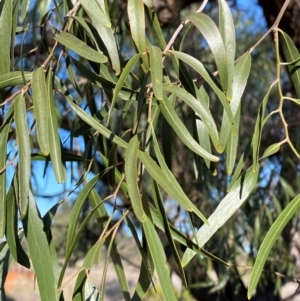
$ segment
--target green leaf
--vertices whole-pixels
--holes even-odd
[[[10,86],[14,86],[22,84],[25,84],[24,80],[27,81],[31,80],[32,76],[32,74],[31,72],[27,72],[13,71],[15,72],[11,72],[0,75],[0,89],[2,89]],[[23,77],[24,74],[24,78]]]
[[[82,41],[75,37],[75,36],[63,31],[56,35],[55,40],[56,40],[63,45],[81,56],[86,59],[94,62],[103,63],[107,62],[107,58],[102,52],[98,51],[95,50]]]
[[[300,55],[298,50],[293,41],[286,33],[282,32],[281,31],[280,41],[281,46],[286,62],[291,63],[288,66],[288,70],[290,74],[296,93],[298,99],[299,98],[300,100],[300,69],[299,64],[297,67],[297,64],[291,62],[294,62],[300,58]]]
[[[76,231],[76,229],[80,215],[82,211],[83,206],[87,198],[91,191],[99,180],[99,175],[96,175],[88,182],[80,192],[77,197],[76,201],[73,206],[69,220],[69,223],[67,235],[66,249],[66,253],[69,253],[71,249],[74,244],[74,240]]]
[[[181,52],[175,51],[167,51],[170,53],[192,67],[193,69],[199,73],[213,90],[216,94],[221,102],[228,116],[229,119],[233,124],[234,120],[229,103],[226,96],[222,90],[220,88],[214,77],[210,75],[210,74],[206,69],[202,63],[193,57],[187,54]]]
[[[172,254],[177,265],[177,268],[182,281],[185,287],[188,287],[184,271],[181,265],[180,257],[179,256],[169,224],[167,214],[164,207],[162,198],[161,197],[157,183],[152,180],[151,183],[154,200],[156,207],[159,212],[163,222],[164,226],[164,230],[170,246],[172,253]]]
[[[249,300],[250,299],[256,287],[260,277],[263,270],[263,267],[268,257],[270,251],[275,242],[284,228],[290,220],[296,213],[299,209],[300,205],[300,194],[291,201],[281,213],[276,220],[272,225],[264,239],[260,248],[258,252],[254,266],[250,277],[247,296]]]
[[[122,72],[119,79],[116,84],[114,89],[112,102],[108,117],[108,121],[106,122],[109,122],[112,110],[114,108],[116,101],[117,97],[119,97],[120,92],[122,89],[126,80],[128,77],[134,66],[140,58],[141,56],[141,54],[137,54],[130,58],[131,59],[127,62],[126,66]]]
[[[111,23],[110,23],[108,14],[106,14],[105,4],[102,0],[96,2],[92,0],[80,0],[86,12],[90,18],[94,27],[95,27],[105,46],[110,56],[112,66],[118,76],[121,70],[118,50],[111,27]],[[98,17],[104,15],[104,11],[106,16],[105,18]]]
[[[218,229],[222,227],[225,223],[241,206],[251,193],[256,186],[259,172],[259,167],[255,171],[252,167],[236,182],[231,190],[220,203],[218,206],[208,219],[209,225],[204,224],[197,232],[195,241],[199,242],[199,247],[203,247],[204,244],[215,234]],[[196,254],[195,252],[190,250],[186,250],[182,259],[182,265],[185,267]]]
[[[18,154],[19,152],[18,174],[18,178],[19,192],[18,201],[20,205],[21,219],[23,219],[26,214],[28,205],[29,186],[29,182],[31,174],[31,162],[30,158],[31,152],[29,136],[29,132],[27,122],[25,99],[24,94],[19,94],[16,99],[14,105],[14,116],[16,127],[17,139],[19,147]]]
[[[7,216],[6,237],[7,243],[9,247],[11,254],[15,261],[24,266],[30,269],[30,261],[21,244],[18,235],[17,227],[18,223],[18,218],[17,203],[15,197],[15,192],[12,184],[6,196],[7,208]]]
[[[138,0],[128,0],[127,9],[128,15],[131,34],[131,36],[136,46],[139,53],[142,54],[144,53],[143,58],[142,56],[143,61],[142,66],[146,73],[149,69],[147,55],[145,54],[146,50],[146,45],[145,22],[145,18],[144,5],[142,1]]]
[[[100,263],[102,253],[102,249],[103,245],[105,242],[106,237],[104,236],[90,248],[84,259],[83,266],[84,269],[90,269],[95,265]]]
[[[269,88],[265,96],[264,97],[263,101],[260,106],[256,120],[256,122],[254,132],[252,139],[252,143],[253,153],[252,155],[253,159],[253,166],[255,169],[257,165],[258,167],[258,160],[262,131],[264,123],[264,119],[266,107],[268,102],[269,96],[273,87],[275,84],[274,82]]]
[[[55,104],[54,99],[52,83],[52,72],[49,68],[46,80],[47,97],[48,105],[48,133],[50,149],[50,155],[57,183],[64,183],[66,176],[66,172],[64,164],[62,160],[61,145],[59,133],[58,123]]]
[[[230,133],[234,137],[238,137],[238,132],[239,128],[237,123],[238,123],[240,118],[235,114],[240,114],[239,108],[241,103],[241,99],[245,89],[250,72],[251,66],[251,55],[247,53],[240,59],[234,67],[233,84],[232,89],[233,95],[230,103],[230,107],[232,114],[234,117],[234,122],[228,118],[227,112],[224,112],[222,122],[220,134],[220,141],[222,150],[224,150]]]
[[[231,100],[234,94],[232,90],[232,84],[234,73],[235,75],[234,69],[234,65],[236,46],[236,38],[234,24],[230,10],[229,6],[225,0],[218,0],[219,8],[219,27],[222,39],[224,44],[227,57],[228,79],[228,83],[227,96],[228,100]]]
[[[204,158],[212,161],[217,162],[219,161],[219,158],[209,153],[198,144],[194,139],[179,117],[174,109],[170,104],[168,99],[163,100],[165,101],[160,102],[160,109],[163,115],[175,132],[185,145],[195,153]]]
[[[150,46],[149,48],[150,66],[151,76],[154,94],[157,99],[162,100],[163,100],[163,88],[162,84],[163,72],[163,68],[161,51],[158,47],[154,46]]]
[[[49,112],[48,107],[47,94],[46,81],[44,73],[44,68],[40,67],[33,72],[32,77],[32,90],[34,107],[34,111],[36,120],[37,138],[42,152],[47,156],[50,152],[48,125],[48,114]]]
[[[24,21],[24,20],[26,16],[27,11],[29,6],[30,1],[28,0],[23,0],[22,2],[21,17],[23,21]]]
[[[84,8],[87,13],[90,17],[92,21],[95,20],[106,27],[110,28],[111,26],[110,18],[106,11],[105,7],[104,2],[103,0],[98,1],[88,0],[79,0],[79,1]]]
[[[159,281],[165,300],[171,301],[173,300],[177,300],[172,283],[170,277],[170,273],[167,267],[165,252],[157,233],[149,217],[147,215],[144,224],[143,222],[143,227],[148,244],[152,259],[154,263],[158,277]]]
[[[201,101],[198,100],[192,95],[183,89],[171,84],[166,84],[168,85],[164,85],[164,90],[166,90],[174,94],[185,102],[200,116],[208,131],[212,140],[217,151],[219,151],[220,147],[219,144],[220,144],[218,131],[215,122],[211,113],[208,106],[205,104],[202,105]]]
[[[264,152],[261,158],[259,159],[262,159],[270,156],[278,152],[279,151],[282,144],[282,142],[277,142],[279,143],[275,143],[269,146]]]
[[[0,182],[0,237],[1,239],[4,235],[6,224],[6,219],[7,221],[6,214],[6,178],[7,174],[6,171],[7,149],[8,137],[9,131],[11,127],[12,118],[12,114],[7,113],[6,117],[10,115],[10,118],[5,123],[3,120],[3,124],[0,128]]]
[[[128,301],[130,300],[129,288],[126,276],[124,270],[120,255],[116,244],[112,237],[108,235],[107,240],[107,244],[111,245],[111,250],[110,254],[118,279],[120,285],[122,289],[123,295],[125,300]],[[94,210],[95,208],[95,217],[97,218],[101,231],[103,228],[105,223],[108,219],[108,215],[100,197],[94,190],[92,190],[89,197],[90,202]]]
[[[7,301],[4,288],[3,285],[5,283],[9,268],[10,265],[12,261],[12,259],[9,248],[6,242],[4,241],[3,240],[0,244],[0,283],[2,284],[2,288],[0,291],[0,300]]]
[[[29,204],[27,213],[23,221],[25,236],[27,241],[31,259],[32,263],[35,273],[39,289],[40,296],[42,301],[56,301],[56,291],[51,256],[47,238],[46,234],[43,230],[44,226],[36,207],[35,201],[30,190],[29,195]]]
[[[137,169],[138,169],[137,162],[137,156],[139,145],[138,138],[136,134],[129,142],[128,147],[126,151],[125,162],[125,175],[126,181],[128,188],[128,192],[135,215],[140,222],[144,222],[145,218],[145,212],[144,212],[141,198],[137,182],[138,178]]]
[[[152,178],[181,206],[186,210],[190,212],[194,212],[197,215],[206,223],[208,222],[202,213],[201,213],[189,199],[183,191],[181,187],[178,183],[173,174],[167,169],[162,170],[150,156],[148,153],[139,150],[138,155],[143,164]]]
[[[206,15],[202,13],[194,13],[187,17],[198,29],[202,34],[206,40],[214,56],[217,67],[219,74],[222,88],[226,95],[228,89],[228,84],[229,80],[228,73],[228,66],[227,55],[221,35],[216,25],[211,18]]]
[[[10,69],[10,52],[11,42],[10,44],[11,39],[12,23],[13,1],[9,1],[5,0],[4,3],[1,3],[2,9],[0,15],[0,33],[1,31],[0,38],[0,59],[1,57],[0,64],[0,89],[1,87],[1,75],[8,73]]]

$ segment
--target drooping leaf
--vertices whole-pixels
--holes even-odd
[[[205,14],[201,13],[193,13],[187,17],[198,29],[202,34],[206,40],[214,56],[215,60],[219,73],[221,85],[226,95],[228,88],[228,84],[229,80],[228,73],[229,72],[228,65],[227,55],[221,35],[216,25],[210,17]]]
[[[226,53],[227,58],[228,78],[228,86],[226,95],[228,99],[231,100],[233,95],[232,86],[233,78],[234,74],[234,65],[236,46],[236,38],[234,24],[230,10],[229,6],[225,0],[218,0],[219,8],[219,28],[220,32],[224,45]]]
[[[56,111],[56,107],[55,105],[53,92],[52,73],[50,69],[47,74],[46,83],[47,94],[48,110],[48,133],[50,149],[50,155],[53,168],[57,183],[62,184],[65,180],[66,176],[66,172],[64,164],[62,160],[62,156],[61,145],[58,126],[58,121]]]
[[[145,19],[144,4],[142,1],[138,0],[128,0],[127,9],[128,15],[131,34],[131,36],[136,46],[139,53],[143,54],[142,59],[143,61],[142,66],[145,72],[147,72],[149,68],[148,63],[147,55],[145,54],[146,50],[146,42],[145,23]]]
[[[23,73],[20,71],[13,71],[15,72],[11,72],[0,75],[0,89],[6,88],[7,87],[19,85],[24,83],[24,80],[25,78],[25,81],[29,81],[32,77],[32,73],[30,72],[23,72]],[[23,79],[23,74],[24,76],[24,78]]]
[[[281,32],[280,38],[280,42],[282,49],[286,62],[290,63],[288,66],[288,70],[290,74],[297,96],[298,99],[300,99],[300,66],[296,64],[296,60],[300,58],[300,54],[292,39],[285,33]]]
[[[21,244],[18,235],[17,227],[18,223],[18,218],[17,203],[15,197],[15,192],[12,184],[6,196],[7,210],[7,220],[6,231],[5,231],[7,243],[9,247],[11,254],[15,261],[24,266],[30,269],[30,261]]]
[[[170,84],[166,85],[164,85],[164,90],[166,90],[174,94],[185,102],[200,116],[208,131],[212,140],[217,151],[219,151],[220,147],[219,144],[220,144],[218,131],[215,122],[211,113],[209,109],[209,107],[204,104],[202,105],[201,101],[197,100],[194,96],[182,89],[174,85]]]
[[[250,299],[256,287],[259,280],[265,263],[269,255],[271,249],[275,242],[286,225],[298,210],[300,205],[300,194],[291,201],[281,213],[276,220],[272,225],[264,239],[262,244],[259,249],[253,269],[249,280],[248,293],[247,292],[248,299]]]
[[[75,52],[84,58],[91,61],[101,63],[105,63],[107,62],[107,58],[102,52],[95,50],[87,45],[87,44],[77,38],[73,35],[63,31],[56,35],[55,39],[60,43],[69,49]]]
[[[128,192],[135,215],[140,221],[140,222],[144,222],[145,218],[145,214],[143,209],[142,202],[140,194],[138,187],[138,182],[137,184],[138,177],[137,168],[138,170],[137,161],[137,155],[138,151],[139,143],[137,135],[136,135],[129,141],[128,147],[126,151],[125,162],[125,173],[126,181],[128,189]]]
[[[162,57],[161,52],[159,48],[155,46],[150,46],[149,48],[150,68],[152,84],[155,97],[160,100],[163,100],[163,88],[162,84],[163,70]]]
[[[177,114],[175,110],[170,104],[167,98],[164,101],[160,102],[160,109],[163,115],[178,136],[187,147],[200,156],[204,158],[215,162],[219,161],[219,158],[209,153],[198,144],[194,139],[186,127]]]
[[[4,1],[4,3],[0,5],[2,6],[2,10],[0,16],[0,55],[1,60],[0,61],[0,87],[1,89],[2,75],[3,75],[9,72],[10,68],[10,49],[11,43],[10,45],[11,37],[12,23],[13,1]]]
[[[54,280],[54,276],[51,258],[50,251],[46,234],[43,230],[44,226],[42,221],[37,210],[35,201],[30,190],[29,195],[29,203],[28,210],[22,222],[23,222],[25,235],[28,246],[33,267],[35,272],[40,294],[41,301],[56,301],[56,289]]]
[[[46,79],[44,73],[44,68],[40,67],[33,72],[32,77],[32,90],[34,107],[34,111],[36,120],[37,138],[42,152],[47,156],[50,152],[48,124],[48,115],[49,109],[47,97]]]
[[[139,151],[138,156],[147,170],[150,175],[164,190],[186,210],[190,212],[194,212],[199,217],[207,224],[207,221],[203,214],[199,211],[186,195],[172,173],[169,171],[163,171],[150,156],[147,152]]]
[[[20,93],[17,97],[14,104],[14,118],[16,126],[17,139],[19,147],[18,154],[19,152],[18,175],[18,183],[19,187],[18,202],[20,206],[21,217],[19,218],[23,219],[26,214],[28,206],[29,188],[29,181],[31,173],[31,162],[30,158],[31,152],[29,136],[29,132],[27,122],[25,99],[24,94]]]
[[[202,63],[193,57],[187,54],[181,52],[175,51],[167,51],[172,54],[176,57],[192,67],[193,69],[199,73],[213,90],[215,92],[223,106],[227,114],[230,121],[231,122],[233,122],[233,117],[228,100],[224,92],[220,88],[215,78],[214,79],[206,69]]]
[[[173,300],[177,300],[173,286],[170,277],[170,273],[167,267],[165,253],[163,247],[156,231],[152,223],[152,222],[147,215],[144,224],[143,222],[143,227],[152,259],[154,263],[158,277],[159,281],[165,300],[171,301]]]
[[[6,224],[6,179],[7,175],[6,170],[6,162],[7,146],[7,142],[9,131],[11,126],[12,118],[12,113],[11,115],[8,111],[7,116],[10,116],[9,120],[5,122],[4,121],[2,127],[0,127],[0,182],[0,237],[1,239],[4,235]]]
[[[236,211],[244,202],[249,196],[257,184],[257,180],[259,172],[259,168],[255,169],[251,167],[244,176],[240,177],[238,181],[234,185],[230,191],[220,203],[218,206],[208,219],[209,225],[204,224],[198,231],[196,235],[196,240],[199,244],[199,247],[203,247],[203,246],[215,233],[218,229],[222,227],[225,223]],[[190,250],[186,250],[182,259],[182,265],[186,266],[195,255],[196,253]]]

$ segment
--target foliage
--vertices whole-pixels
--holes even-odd
[[[298,130],[291,132],[285,110],[286,105],[299,105],[300,73],[298,51],[289,36],[277,28],[285,6],[272,28],[274,32],[275,81],[269,82],[265,96],[258,100],[260,105],[251,130],[239,133],[248,113],[241,101],[249,102],[252,58],[269,32],[247,52],[237,45],[236,30],[230,9],[225,0],[218,0],[218,19],[204,12],[206,2],[195,12],[188,14],[170,37],[162,31],[151,1],[129,0],[126,8],[120,12],[115,1],[53,1],[35,3],[35,8],[26,0],[2,0],[0,4],[0,87],[1,91],[0,166],[0,237],[5,237],[1,250],[9,250],[11,258],[27,267],[31,264],[35,271],[42,300],[63,300],[63,279],[67,266],[74,258],[74,253],[90,224],[97,222],[98,236],[83,254],[82,268],[78,272],[73,300],[103,300],[108,259],[112,260],[125,300],[141,300],[153,284],[152,279],[155,271],[164,300],[177,300],[170,276],[170,270],[180,274],[183,283],[197,299],[197,285],[209,295],[226,293],[225,288],[235,284],[235,296],[243,293],[243,275],[239,268],[256,257],[249,281],[248,298],[265,287],[277,289],[280,282],[262,274],[264,265],[272,272],[281,267],[277,257],[266,263],[274,255],[284,239],[290,244],[291,237],[280,236],[285,226],[294,231],[299,225],[291,222],[299,206],[298,162],[300,148],[295,142]],[[130,293],[115,235],[123,227],[127,227],[133,237],[142,259],[139,279],[134,292]],[[42,177],[53,173],[59,185],[76,179],[74,187],[41,216],[35,200]],[[58,252],[52,237],[56,224],[53,220],[68,196],[74,203],[68,221],[63,264],[59,266]],[[100,262],[104,245],[108,251],[100,291],[96,291],[86,272]],[[205,41],[206,45],[197,55],[187,39],[194,35]],[[275,122],[282,125],[281,134],[275,142],[266,137]],[[286,94],[282,87],[288,80],[285,65],[295,88],[295,98]],[[292,166],[294,181],[288,182],[277,169],[285,170],[286,162]],[[291,261],[287,259],[281,272],[291,272]],[[261,83],[267,79],[259,72],[254,79]],[[21,241],[23,234],[29,249],[24,251]],[[193,270],[196,265],[200,267],[202,278]],[[43,171],[37,170],[37,161],[44,164]],[[2,266],[2,280],[8,269]],[[243,255],[247,258],[242,264],[238,260]],[[284,59],[280,56],[278,47],[282,47]],[[212,273],[217,274],[217,281],[213,280]],[[284,255],[289,256],[289,248]]]

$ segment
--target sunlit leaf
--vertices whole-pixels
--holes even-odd
[[[233,77],[235,73],[234,70],[234,65],[236,46],[236,40],[234,24],[230,10],[229,6],[225,0],[218,0],[219,8],[219,28],[224,45],[227,57],[228,79],[228,86],[226,94],[228,99],[231,100],[233,95],[232,87]]]
[[[194,139],[184,124],[179,117],[174,109],[170,104],[167,98],[164,101],[160,102],[160,109],[163,115],[178,136],[187,147],[200,156],[204,158],[215,162],[219,161],[219,158],[209,153],[198,144]]]
[[[284,228],[290,220],[295,214],[298,210],[300,205],[300,195],[298,195],[289,203],[281,213],[276,220],[272,225],[264,239],[259,249],[253,269],[249,280],[248,293],[247,292],[248,299],[250,299],[257,285],[261,275],[265,263],[268,258],[270,251],[275,242]]]
[[[208,240],[215,234],[218,229],[222,227],[225,223],[241,206],[244,202],[249,196],[257,184],[257,180],[259,172],[259,168],[256,169],[250,168],[244,176],[240,177],[238,181],[234,185],[230,191],[220,203],[218,206],[208,219],[209,225],[205,224],[198,230],[196,236],[196,240],[199,244],[199,247],[203,247]],[[186,266],[195,255],[196,253],[190,250],[186,250],[184,254],[182,261],[182,265]]]
[[[131,36],[137,48],[138,52],[142,54],[146,52],[146,42],[145,25],[145,21],[144,4],[142,1],[138,0],[128,0],[127,9],[129,21],[130,28],[131,32]],[[148,61],[147,56],[148,55],[144,54],[142,59],[143,61],[142,65],[143,69],[147,72],[149,67],[148,66]]]
[[[259,159],[262,159],[270,156],[278,152],[279,151],[282,144],[281,142],[277,142],[279,143],[275,143],[269,146],[264,152],[261,158]]]
[[[25,81],[29,81],[32,77],[32,73],[30,72],[25,72],[23,73],[19,71],[15,71],[13,72],[7,73],[0,75],[0,89],[2,89],[10,86],[14,86],[18,85],[23,84],[25,78]],[[22,75],[22,74],[24,74],[24,79]]]
[[[48,131],[48,114],[49,110],[48,103],[46,95],[47,95],[46,80],[43,67],[40,67],[33,72],[32,77],[32,89],[34,108],[35,115],[36,121],[37,136],[40,148],[42,152],[46,155],[50,154],[50,149]]]
[[[219,73],[222,88],[225,93],[227,93],[228,87],[228,80],[229,82],[228,73],[228,66],[227,55],[221,35],[216,25],[211,18],[206,15],[202,13],[193,13],[187,17],[198,29],[202,34],[206,40],[214,56],[215,60]]]
[[[70,34],[62,31],[54,38],[63,45],[71,50],[72,50],[81,56],[89,60],[94,62],[103,63],[107,62],[107,57],[102,54],[104,53],[95,50],[87,45],[87,44],[77,38],[73,35]]]
[[[23,94],[19,94],[16,99],[14,105],[14,111],[15,115],[14,116],[16,127],[17,138],[19,147],[18,178],[19,188],[18,203],[20,204],[21,220],[26,214],[28,205],[29,187],[29,182],[31,171],[30,157],[31,153],[28,125],[27,124],[27,116],[26,111],[25,98]]]
[[[172,300],[177,300],[173,286],[170,277],[170,272],[167,267],[165,253],[163,247],[156,231],[151,221],[147,215],[144,224],[143,222],[143,227],[148,244],[152,259],[154,263],[160,284],[165,300],[171,301]]]

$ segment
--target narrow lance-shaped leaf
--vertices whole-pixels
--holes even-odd
[[[169,102],[168,99],[163,100],[165,101],[160,102],[160,109],[165,118],[172,127],[175,132],[185,145],[198,155],[204,158],[215,162],[219,161],[219,158],[209,153],[198,144],[194,139],[187,129],[184,124],[180,119],[176,112]]]
[[[275,143],[269,146],[264,152],[261,158],[259,159],[262,159],[270,156],[278,152],[279,151],[282,144],[282,142],[277,142],[279,143]]]
[[[230,107],[232,114],[234,117],[234,123],[229,119],[226,110],[224,110],[221,128],[220,133],[220,140],[222,151],[225,147],[230,133],[231,131],[233,136],[238,135],[238,131],[239,129],[236,123],[237,119],[240,120],[235,115],[237,114],[240,106],[242,96],[244,92],[248,79],[250,73],[251,65],[251,55],[247,53],[240,59],[234,67],[233,83],[232,90],[233,94],[232,99],[230,103]]]
[[[201,62],[193,57],[187,54],[181,52],[175,51],[167,51],[170,53],[192,67],[193,69],[199,73],[213,90],[216,94],[221,102],[227,114],[230,121],[230,122],[234,122],[233,117],[228,100],[225,94],[220,88],[215,78],[212,77]]]
[[[0,89],[2,89],[7,87],[19,85],[24,83],[24,79],[25,78],[25,81],[29,81],[32,77],[32,73],[30,72],[23,72],[23,73],[20,71],[13,71],[15,72],[11,72],[0,75]],[[23,79],[23,74],[24,76],[25,77]]]
[[[163,88],[162,84],[163,70],[162,57],[161,52],[159,48],[155,46],[150,46],[149,48],[150,66],[151,76],[154,94],[157,99],[162,100],[163,98]]]
[[[0,38],[0,76],[4,74],[9,72],[10,68],[10,41],[11,39],[12,21],[13,1],[4,1],[4,3],[1,3],[2,9],[0,16],[0,33],[1,31]],[[0,78],[0,82],[1,84],[1,80]]]
[[[232,86],[233,77],[234,73],[234,63],[236,47],[236,38],[234,24],[230,10],[229,6],[225,0],[219,0],[219,27],[221,35],[225,48],[227,59],[228,77],[228,81],[227,96],[228,100],[231,100],[233,95]]]
[[[61,31],[55,38],[57,41],[66,47],[75,52],[84,58],[91,61],[101,63],[106,63],[107,61],[107,57],[101,52],[95,50],[79,39],[73,35],[69,33]]]
[[[141,54],[137,54],[130,58],[130,59],[127,63],[124,69],[121,74],[119,79],[115,86],[113,94],[113,97],[110,110],[108,115],[108,119],[107,123],[109,122],[112,110],[114,108],[117,98],[119,95],[123,87],[126,80],[135,64],[137,63],[141,56]]]
[[[218,206],[208,219],[209,225],[204,224],[198,231],[194,240],[199,243],[199,247],[203,247],[206,242],[213,236],[218,229],[222,227],[225,223],[240,207],[249,196],[255,187],[256,186],[259,172],[259,167],[255,171],[254,168],[250,168],[244,176],[240,177],[231,190],[220,203]],[[185,267],[196,254],[193,250],[186,250],[182,259],[182,265]]]
[[[247,296],[249,300],[250,299],[256,287],[262,272],[264,264],[268,258],[269,253],[272,247],[282,231],[287,224],[290,220],[296,213],[299,209],[300,203],[300,194],[291,201],[281,213],[271,227],[264,239],[262,244],[259,249],[253,269],[250,277]]]
[[[143,223],[145,219],[145,214],[143,209],[142,202],[140,194],[138,187],[137,161],[137,157],[139,142],[136,134],[129,142],[128,147],[126,151],[125,162],[125,175],[128,188],[128,192],[135,215]]]
[[[171,172],[166,170],[166,165],[163,171],[150,156],[148,153],[139,150],[138,155],[151,177],[175,200],[177,201],[180,206],[181,206],[186,210],[190,212],[194,212],[199,218],[203,220],[204,223],[207,223],[207,221],[203,214],[201,213],[189,199],[183,191],[181,187]]]
[[[202,34],[206,40],[214,56],[217,67],[219,74],[222,88],[226,94],[228,90],[228,65],[227,56],[223,41],[220,33],[216,25],[211,18],[206,15],[202,13],[194,13],[187,17],[198,29]]]
[[[18,214],[17,205],[15,197],[14,185],[11,185],[6,197],[7,207],[7,219],[6,234],[5,232],[7,242],[11,253],[15,261],[24,266],[30,269],[30,261],[21,244],[18,235],[17,227],[18,225]]]
[[[146,220],[143,224],[143,227],[148,244],[152,259],[154,263],[158,277],[158,278],[165,300],[171,301],[173,300],[177,300],[173,286],[170,277],[170,272],[167,267],[165,253],[163,247],[152,222],[148,216],[146,216]]]
[[[280,40],[280,42],[286,62],[291,63],[291,64],[288,65],[288,70],[291,76],[292,81],[298,98],[300,99],[300,68],[299,64],[292,63],[293,62],[300,58],[300,54],[292,39],[285,33],[281,33]]]
[[[36,120],[37,138],[42,152],[47,156],[50,152],[49,140],[48,131],[48,101],[46,96],[47,94],[46,83],[46,79],[44,73],[44,68],[40,67],[33,72],[32,79],[32,90],[34,107],[34,111]]]
[[[87,0],[79,0],[79,1],[86,11],[90,16],[93,21],[93,19],[95,20],[97,19],[99,23],[109,28],[111,27],[111,24],[110,19],[107,13],[106,12],[104,5],[104,1],[103,0],[99,1]]]
[[[166,90],[174,94],[185,102],[199,115],[206,126],[209,133],[216,149],[218,152],[220,148],[219,136],[217,128],[215,122],[211,113],[208,106],[205,104],[202,105],[201,100],[200,101],[198,100],[192,95],[181,88],[171,84],[167,84],[169,85],[164,85],[164,90]]]
[[[110,20],[105,8],[105,4],[104,1],[80,0],[86,12],[90,18],[94,27],[95,27],[107,49],[109,53],[113,69],[114,69],[117,75],[119,74],[121,70],[119,57],[118,50],[116,43],[111,26]],[[103,16],[101,17],[98,16]]]
[[[142,56],[143,63],[142,61],[142,66],[145,72],[147,72],[149,68],[148,63],[147,55],[145,54],[146,50],[146,42],[145,23],[145,19],[144,4],[142,1],[138,0],[128,0],[127,9],[128,15],[131,34],[131,36],[136,46],[139,53],[144,53],[143,58]]]
[[[65,181],[66,173],[64,164],[62,160],[61,145],[58,126],[58,122],[56,112],[56,108],[54,100],[52,81],[52,73],[49,68],[46,83],[47,92],[48,110],[48,130],[50,150],[50,154],[51,160],[55,175],[57,183],[61,183]]]
[[[29,6],[30,0],[23,0],[22,2],[21,17],[24,22],[24,20]]]
[[[29,208],[27,213],[23,221],[25,231],[25,235],[31,257],[32,264],[34,269],[40,293],[41,301],[56,301],[56,293],[53,270],[50,252],[47,238],[46,234],[43,230],[44,226],[42,221],[37,210],[35,201],[30,190],[29,195]]]
[[[8,121],[1,126],[0,131],[0,237],[1,239],[4,235],[6,224],[6,218],[7,220],[6,211],[6,176],[7,176],[6,172],[7,142],[9,132],[11,125],[12,117],[10,117]]]
[[[15,113],[14,117],[16,126],[17,139],[19,147],[18,154],[19,154],[18,171],[18,178],[19,190],[18,201],[20,206],[21,220],[26,214],[28,206],[29,184],[30,177],[31,173],[31,152],[29,136],[29,132],[27,122],[25,99],[24,94],[20,93],[17,97],[14,104],[15,109]]]

